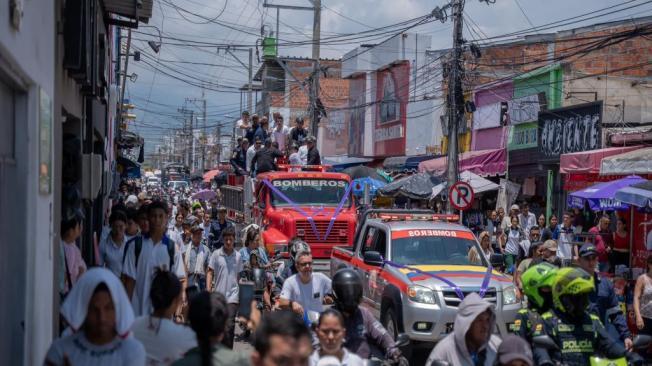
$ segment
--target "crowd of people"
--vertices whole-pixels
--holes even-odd
[[[408,364],[397,343],[367,309],[361,306],[364,283],[358,272],[342,268],[331,278],[314,271],[310,247],[298,237],[289,242],[289,260],[269,256],[262,244],[262,229],[255,224],[243,228],[240,243],[234,226],[217,200],[193,201],[178,193],[142,189],[134,184],[123,189],[97,242],[94,264],[85,262],[76,243],[81,233],[83,216],[77,214],[61,223],[63,267],[61,321],[63,334],[52,343],[44,364],[55,365],[361,365],[374,358],[400,364]],[[511,275],[526,304],[511,327],[514,334],[502,338],[494,332],[495,306],[474,292],[461,301],[452,332],[434,347],[426,365],[481,365],[588,364],[591,356],[599,354],[612,358],[626,357],[634,365],[643,361],[634,348],[634,342],[611,281],[605,276],[628,260],[626,222],[619,217],[615,232],[610,231],[610,217],[600,215],[589,239],[581,239],[574,225],[574,212],[565,213],[559,226],[556,217],[536,217],[525,204],[511,206],[509,217],[500,209],[491,212],[475,247],[468,252],[469,263],[491,264],[492,254],[499,253],[505,257],[503,271]],[[652,255],[647,260],[647,271],[637,279],[633,301],[638,332],[652,335]],[[242,304],[242,284],[256,282],[256,270],[264,274],[264,295],[249,304]],[[237,323],[253,346],[253,352],[233,351]],[[550,344],[540,343],[542,335],[551,340]],[[243,305],[252,307],[243,315]]]
[[[248,111],[243,111],[241,119],[237,121],[236,126],[238,137],[230,162],[237,174],[254,176],[263,173],[277,170],[277,164],[288,164],[293,166],[308,165],[321,165],[321,158],[316,145],[316,138],[308,133],[302,117],[296,117],[294,126],[290,128],[284,124],[283,116],[278,112],[273,114],[271,126],[268,116],[250,115]]]

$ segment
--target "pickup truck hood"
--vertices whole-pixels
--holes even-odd
[[[443,278],[461,288],[466,287],[480,288],[484,279],[487,275],[487,268],[479,266],[451,265],[421,265],[417,266],[409,266],[419,271],[412,271],[405,269],[400,270],[413,284],[424,286],[434,290],[440,289],[443,287],[450,288],[451,286],[439,278]],[[488,287],[494,287],[499,291],[504,287],[513,283],[512,279],[494,270],[491,274]]]

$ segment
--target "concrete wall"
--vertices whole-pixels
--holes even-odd
[[[15,143],[15,164],[2,169],[6,173],[13,169],[15,175],[0,179],[0,190],[7,199],[0,203],[0,219],[3,225],[12,225],[8,237],[2,236],[0,263],[5,278],[1,279],[4,300],[0,306],[0,326],[2,330],[0,342],[0,365],[41,365],[53,336],[55,319],[53,308],[54,289],[53,284],[53,259],[58,254],[53,249],[54,233],[59,230],[50,225],[56,212],[53,192],[56,192],[56,161],[51,165],[52,186],[49,194],[39,193],[39,104],[39,94],[41,90],[50,98],[54,107],[55,85],[54,67],[55,63],[54,39],[56,34],[55,19],[55,1],[22,1],[24,15],[18,30],[11,26],[8,14],[9,0],[0,0],[0,69],[7,75],[14,77],[15,90],[22,95],[23,101],[16,116]],[[46,154],[54,157],[54,144],[59,120],[51,108],[52,124],[51,149]],[[10,293],[8,281],[16,282],[22,291]],[[14,256],[14,248],[22,248],[22,255]],[[3,116],[3,123],[12,123]]]

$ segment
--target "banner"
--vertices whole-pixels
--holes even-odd
[[[348,156],[363,156],[364,152],[363,148],[364,146],[366,99],[366,74],[350,79],[349,86],[349,110],[347,111],[348,127]]]
[[[500,185],[496,205],[496,209],[500,207],[504,208],[506,212],[509,212],[509,208],[515,201],[517,197],[521,187],[521,185],[501,178],[500,181]]]
[[[512,125],[516,125],[524,123],[535,122],[538,120],[538,114],[541,110],[541,106],[546,104],[546,97],[544,92],[536,94],[530,95],[512,100],[508,102],[509,109],[510,123]]]
[[[602,101],[551,110],[539,113],[539,161],[558,161],[562,154],[599,149],[601,145],[601,133]]]
[[[633,246],[631,254],[632,258],[632,267],[642,268],[646,269],[646,260],[648,255],[651,255],[652,251],[652,214],[639,212],[635,210],[633,223],[630,234],[633,235]],[[629,213],[623,213],[623,217],[629,222]]]
[[[392,66],[376,73],[376,100],[381,102],[376,104],[373,135],[374,139],[374,156],[399,156],[405,154],[405,135],[407,102],[409,98],[410,80],[410,62],[403,62]]]

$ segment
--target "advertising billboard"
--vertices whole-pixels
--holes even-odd
[[[397,156],[405,154],[405,134],[407,105],[409,94],[409,74],[410,66],[408,62],[392,65],[392,66],[376,73],[377,86],[376,91],[375,102],[374,134],[373,132],[374,146],[374,156]]]

